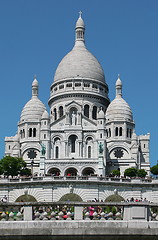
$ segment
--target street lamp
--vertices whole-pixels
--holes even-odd
[[[34,160],[32,160],[31,163],[31,172],[33,178],[33,170],[34,164]]]

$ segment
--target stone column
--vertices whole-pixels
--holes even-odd
[[[27,140],[28,136],[28,123],[26,123],[25,126],[25,137]]]
[[[111,126],[111,137],[114,138],[115,134],[114,123],[112,123]]]
[[[24,206],[24,221],[32,221],[32,206]]]
[[[83,220],[83,207],[81,206],[75,206],[74,211],[74,220]]]

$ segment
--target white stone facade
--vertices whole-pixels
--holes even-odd
[[[104,73],[100,64],[97,60],[86,48],[84,41],[84,36],[85,28],[81,15],[76,24],[76,38],[74,47],[62,60],[57,68],[51,88],[50,97],[48,102],[50,110],[49,115],[44,104],[38,99],[38,80],[35,78],[32,84],[32,98],[23,108],[18,126],[17,134],[13,137],[5,137],[5,155],[23,157],[30,167],[33,166],[33,173],[37,174],[72,175],[90,175],[94,174],[104,176],[108,174],[114,169],[120,169],[122,176],[125,169],[130,167],[134,167],[139,169],[143,168],[149,173],[150,169],[149,156],[149,146],[150,134],[137,136],[134,129],[135,125],[130,107],[122,97],[122,83],[119,76],[116,85],[116,98],[110,103],[108,96],[108,87],[105,81]],[[46,154],[41,155],[41,143],[46,147]]]

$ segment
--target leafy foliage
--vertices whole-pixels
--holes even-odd
[[[120,176],[120,171],[116,169],[115,169],[111,172],[112,176]]]
[[[137,172],[137,176],[142,178],[146,177],[147,173],[144,169],[139,169]]]
[[[150,168],[151,173],[155,175],[158,175],[158,165],[154,165],[154,166]]]
[[[0,161],[0,173],[5,175],[6,176],[10,176],[10,174],[13,178],[13,176],[17,176],[19,173],[21,176],[21,172],[27,169],[26,167],[26,163],[22,158],[7,156],[3,158]]]
[[[139,171],[135,168],[129,168],[125,170],[124,173],[125,178],[126,176],[131,177],[136,177],[137,175],[137,171]]]
[[[23,176],[31,176],[32,174],[31,173],[31,169],[27,168],[23,168],[22,170],[21,168],[20,175]]]

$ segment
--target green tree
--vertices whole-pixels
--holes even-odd
[[[120,171],[118,169],[115,169],[111,172],[112,176],[120,176]]]
[[[23,176],[31,176],[32,175],[31,170],[32,169],[27,168],[23,168],[22,170],[21,168],[20,175]]]
[[[126,176],[131,177],[136,177],[137,175],[137,171],[139,171],[135,168],[129,168],[125,170],[124,173],[125,178]]]
[[[154,175],[158,175],[158,165],[154,165],[154,166],[150,168],[151,173]]]
[[[7,156],[5,157],[0,160],[0,164],[1,174],[3,173],[6,176],[12,175],[10,176],[14,177],[12,176],[17,176],[17,175],[22,173],[20,172],[24,169],[26,169],[26,163],[22,158]]]
[[[147,173],[144,169],[139,169],[137,172],[137,176],[142,178],[146,177]]]

